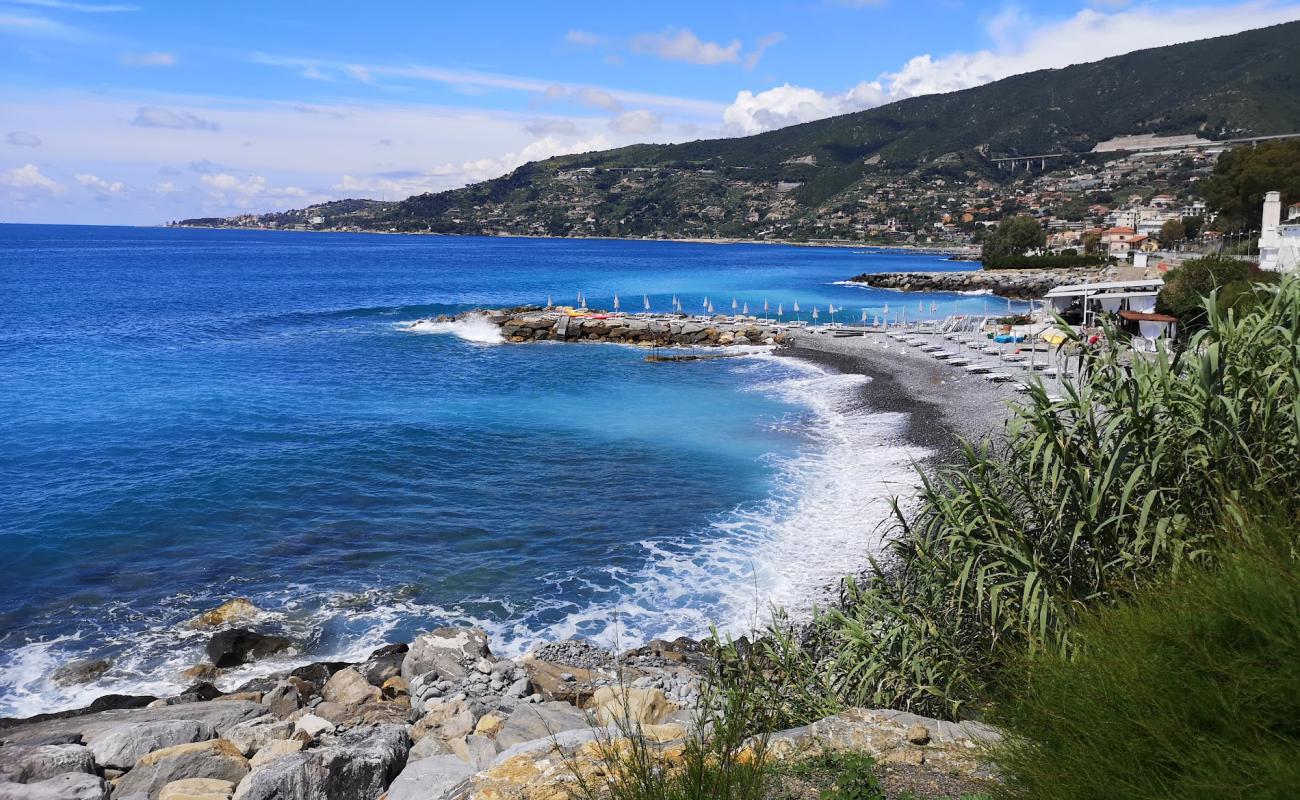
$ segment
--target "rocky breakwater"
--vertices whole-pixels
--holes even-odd
[[[898,272],[861,274],[849,280],[855,283],[861,283],[869,286],[907,291],[944,292],[986,292],[1013,299],[1039,299],[1056,286],[1135,279],[1132,267],[1090,267],[1061,269],[973,270],[930,272]]]
[[[409,642],[386,645],[358,663],[319,662],[256,679],[226,693],[205,682],[167,699],[104,697],[89,708],[19,720],[0,720],[0,800],[393,800],[565,798],[575,796],[573,768],[597,769],[597,743],[619,737],[630,720],[670,758],[681,753],[710,663],[709,646],[692,640],[658,641],[618,655],[578,639],[546,644],[515,660],[493,655],[485,632],[470,628],[437,628]],[[981,726],[955,725],[892,712],[853,711],[774,737],[774,750],[782,759],[829,748],[864,750],[891,764],[920,765],[965,776],[980,771],[974,742],[994,734]]]
[[[706,318],[690,317],[683,315],[623,315],[594,312],[585,316],[575,316],[544,309],[516,309],[507,311],[485,312],[487,320],[498,326],[503,337],[509,342],[560,341],[610,342],[648,346],[718,346],[780,344],[786,341],[787,335],[783,327],[752,317],[734,317],[722,315]],[[464,319],[464,315],[446,320]]]

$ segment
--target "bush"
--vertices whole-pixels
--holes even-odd
[[[994,757],[1006,782],[1002,797],[1044,800],[1121,797],[1135,800],[1185,798],[1258,800],[1295,797],[1300,788],[1300,587],[1300,572],[1290,550],[1295,533],[1293,517],[1279,530],[1267,530],[1246,550],[1228,555],[1218,569],[1200,571],[1082,620],[1078,627],[1079,656],[1072,660],[1044,652],[1023,663],[1023,679],[1011,685],[994,717],[1010,735]]]
[[[1255,283],[1277,283],[1277,274],[1261,272],[1255,265],[1239,259],[1221,255],[1214,255],[1187,261],[1169,272],[1157,299],[1157,308],[1162,312],[1178,317],[1184,327],[1194,329],[1203,325],[1205,320],[1205,300],[1214,292],[1218,292],[1216,307],[1221,315],[1231,308],[1239,314],[1246,313],[1256,306],[1261,297]]]
[[[1095,348],[1068,341],[1080,362],[1080,381],[1065,383],[1063,400],[1053,400],[1040,384],[1032,388],[1000,444],[964,445],[962,462],[923,477],[918,507],[913,514],[896,507],[897,526],[884,554],[864,580],[846,583],[841,604],[818,615],[807,630],[795,631],[778,619],[759,650],[776,685],[801,687],[801,692],[771,691],[788,719],[812,719],[836,704],[900,708],[936,716],[970,716],[1011,655],[1035,650],[1067,655],[1075,652],[1074,625],[1091,610],[1124,601],[1154,580],[1211,558],[1223,498],[1234,500],[1266,491],[1278,494],[1294,518],[1300,511],[1300,283],[1292,279],[1268,291],[1267,301],[1247,317],[1223,316],[1211,305],[1205,327],[1179,356],[1134,357],[1112,332]]]

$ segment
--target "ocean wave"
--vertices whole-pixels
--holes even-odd
[[[993,294],[993,291],[989,289],[978,289],[974,290],[962,290],[955,293],[966,296],[988,296]]]
[[[478,344],[499,344],[505,341],[498,326],[490,321],[485,315],[471,314],[454,321],[419,320],[407,323],[400,323],[400,330],[422,334],[452,334],[464,340]]]

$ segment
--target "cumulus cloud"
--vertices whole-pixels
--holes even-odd
[[[207,189],[214,198],[237,208],[251,208],[254,200],[267,202],[286,201],[298,201],[308,196],[307,191],[297,186],[272,186],[266,177],[254,174],[242,179],[229,173],[204,174],[200,178],[201,185]]]
[[[24,131],[19,130],[9,132],[6,137],[7,143],[14,146],[31,147],[38,147],[42,145],[42,140],[34,134]]]
[[[130,67],[170,67],[175,66],[178,60],[175,54],[170,52],[154,51],[156,52],[124,52],[119,55],[119,61],[122,65]]]
[[[139,127],[171,129],[179,130],[186,129],[217,131],[221,127],[215,122],[201,118],[189,111],[175,111],[161,107],[149,106],[141,106],[129,124]]]
[[[99,193],[106,195],[114,195],[119,194],[126,189],[125,184],[119,181],[107,181],[93,174],[83,173],[77,173],[75,177],[78,183]]]
[[[723,114],[728,131],[749,134],[872,107],[908,97],[966,89],[1025,72],[1099,60],[1137,50],[1197,40],[1300,19],[1300,3],[1277,3],[1267,0],[1209,7],[1158,9],[1107,0],[1084,9],[1064,20],[1038,23],[1017,6],[1008,5],[986,22],[986,31],[996,45],[995,49],[939,56],[921,53],[897,69],[838,94],[787,84],[761,92],[741,91]]]
[[[626,112],[610,120],[608,124],[613,131],[628,135],[644,135],[658,132],[662,127],[662,121],[660,117],[648,109],[638,109]]]
[[[742,45],[738,38],[725,45],[702,40],[688,28],[668,28],[658,33],[642,34],[634,37],[631,42],[631,48],[634,52],[654,55],[664,60],[677,61],[700,65],[713,65],[739,62]]]
[[[57,194],[63,191],[64,187],[56,181],[44,175],[36,165],[28,164],[14,168],[0,174],[0,185],[14,191],[19,197]]]

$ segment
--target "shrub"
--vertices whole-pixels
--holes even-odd
[[[1276,282],[1276,275],[1262,273],[1250,263],[1239,259],[1221,255],[1214,255],[1187,261],[1170,271],[1159,294],[1157,304],[1159,311],[1178,317],[1185,327],[1199,327],[1205,321],[1205,298],[1218,291],[1219,311],[1235,306],[1240,313],[1254,307],[1252,282]],[[1238,306],[1244,296],[1252,298],[1248,304]]]
[[[1123,797],[1135,800],[1185,798],[1258,800],[1295,797],[1300,787],[1300,583],[1300,572],[1290,550],[1295,534],[1293,517],[1277,529],[1266,528],[1247,549],[1226,555],[1220,567],[1203,570],[1139,595],[1137,601],[1105,609],[1082,620],[1076,630],[1080,653],[1072,660],[1045,652],[1024,661],[1020,679],[1009,685],[994,717],[1010,735],[994,756],[1006,782],[1002,797],[1041,800]]]
[[[1041,385],[1034,385],[999,444],[964,445],[961,462],[925,476],[915,512],[896,507],[897,526],[884,554],[864,580],[846,582],[840,605],[820,613],[806,630],[797,631],[778,619],[758,650],[777,686],[802,686],[801,692],[770,693],[788,719],[810,719],[834,705],[891,706],[937,716],[968,716],[1012,653],[1043,651],[1067,655],[1075,651],[1074,626],[1083,614],[1124,600],[1153,580],[1208,559],[1215,544],[1222,497],[1234,501],[1265,491],[1277,494],[1293,516],[1300,512],[1300,280],[1267,290],[1267,300],[1249,316],[1223,315],[1211,302],[1205,326],[1176,358],[1163,351],[1152,358],[1134,357],[1111,332],[1098,347],[1084,347],[1076,338],[1066,343],[1080,361],[1080,380],[1064,384],[1064,399],[1052,400]]]
[[[1059,255],[1028,256],[1012,255],[985,257],[983,261],[983,269],[1062,269],[1082,267],[1094,267],[1107,265],[1111,262],[1107,257],[1095,255],[1071,255],[1063,253]]]

